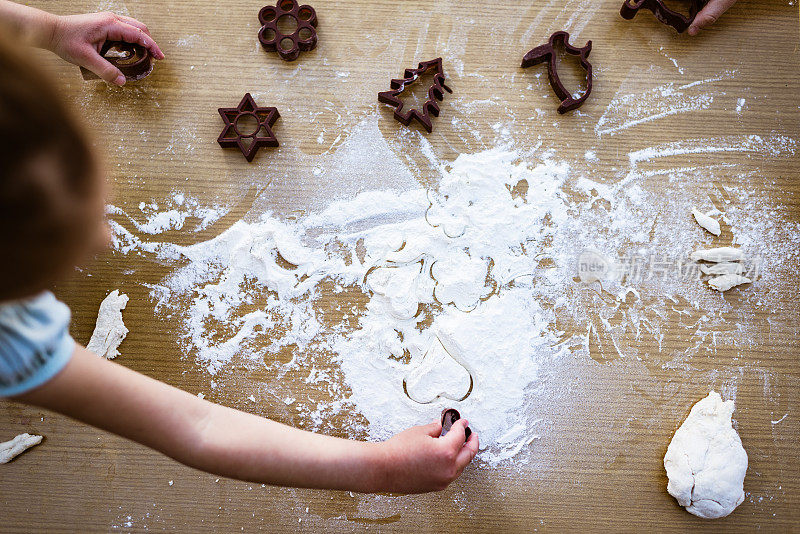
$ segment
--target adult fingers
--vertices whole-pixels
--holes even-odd
[[[119,69],[115,67],[108,61],[100,55],[96,49],[88,45],[80,54],[79,59],[79,64],[94,73],[105,81],[112,84],[121,86],[125,84],[126,79]]]
[[[119,20],[118,20],[106,28],[106,39],[109,40],[121,41],[138,44],[148,49],[155,59],[163,59],[164,55],[153,39],[140,28],[131,25]]]
[[[730,7],[736,3],[736,0],[711,0],[697,15],[688,30],[689,35],[694,36],[702,29],[715,23]]]

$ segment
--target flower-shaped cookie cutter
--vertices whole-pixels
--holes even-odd
[[[225,125],[218,139],[219,145],[224,148],[235,147],[239,148],[249,163],[252,161],[257,151],[261,146],[270,147],[278,147],[279,143],[271,127],[280,116],[276,107],[258,107],[250,93],[246,93],[237,107],[233,108],[219,108],[218,111],[223,120]]]
[[[100,50],[100,55],[115,67],[124,75],[127,81],[137,81],[142,79],[149,75],[153,69],[153,61],[152,56],[146,48],[138,44],[119,41],[106,41],[102,46]],[[98,75],[81,66],[80,70],[84,80],[100,79]]]
[[[679,34],[688,29],[701,9],[705,6],[708,0],[690,0],[689,11],[688,17],[667,7],[662,0],[625,0],[620,10],[620,15],[624,18],[629,20],[634,18],[640,9],[648,9],[655,15],[658,20],[664,24],[673,27]]]
[[[545,62],[548,62],[548,76],[550,84],[557,96],[562,101],[557,110],[561,114],[579,108],[586,100],[592,91],[592,67],[587,58],[591,52],[592,42],[590,41],[582,48],[575,47],[569,44],[569,34],[564,31],[559,31],[552,34],[547,44],[534,48],[525,55],[522,62],[522,69]],[[587,83],[585,93],[577,99],[568,91],[559,78],[556,65],[555,48],[556,44],[562,44],[567,54],[579,56],[580,65],[587,71]]]
[[[409,125],[414,118],[430,133],[432,129],[431,115],[438,117],[440,112],[439,102],[443,101],[445,91],[452,93],[451,89],[445,84],[445,77],[442,64],[442,57],[433,60],[419,63],[418,68],[404,70],[404,79],[392,79],[390,83],[390,90],[378,93],[378,101],[395,107],[394,118],[405,126]],[[404,104],[399,96],[407,86],[415,82],[419,76],[429,71],[434,71],[433,82],[427,93],[427,99],[421,110],[413,109],[403,112]]]
[[[260,10],[258,17],[262,26],[258,33],[259,41],[266,50],[277,52],[284,61],[294,61],[299,55],[301,51],[311,51],[317,46],[317,18],[314,8],[308,5],[299,5],[296,0],[279,0],[275,6],[267,5]],[[290,22],[294,24],[294,29],[292,33],[283,33],[278,27]]]

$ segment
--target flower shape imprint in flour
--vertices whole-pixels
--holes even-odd
[[[482,258],[474,258],[470,255],[468,250],[451,248],[441,257],[437,258],[431,267],[431,276],[434,281],[434,296],[438,302],[445,306],[451,304],[461,311],[466,312],[474,310],[480,302],[491,297],[496,290],[496,283],[490,276],[489,270],[493,260]]]
[[[419,315],[421,304],[431,302],[433,293],[433,280],[430,275],[431,261],[427,256],[423,255],[410,261],[404,262],[398,262],[388,261],[367,271],[364,280],[366,287],[380,298],[376,301],[383,304],[390,315],[398,319],[410,319]]]

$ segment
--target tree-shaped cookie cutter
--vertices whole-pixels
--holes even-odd
[[[708,0],[690,0],[689,11],[688,17],[667,7],[662,0],[625,0],[620,10],[620,15],[627,20],[633,19],[640,9],[647,9],[651,11],[659,21],[674,28],[679,34],[688,29],[698,13],[706,4]]]
[[[153,61],[150,52],[144,47],[138,44],[119,41],[106,41],[102,46],[100,50],[100,55],[115,67],[125,76],[127,81],[137,81],[142,79],[149,75],[153,69]],[[84,80],[100,79],[98,75],[81,66],[80,70]]]
[[[219,108],[218,111],[223,120],[225,125],[218,139],[219,145],[224,148],[234,147],[239,148],[249,163],[252,161],[259,147],[278,147],[279,143],[271,128],[280,115],[276,107],[258,107],[250,93],[246,93],[237,107],[233,108]],[[246,131],[245,126],[241,121],[246,118],[251,118],[255,120],[255,128],[251,127],[251,131]],[[245,139],[249,139],[249,144],[245,143]]]
[[[310,5],[300,5],[294,0],[279,0],[275,6],[266,6],[261,9],[258,16],[262,26],[258,33],[259,41],[266,50],[277,52],[284,61],[294,61],[299,56],[300,52],[313,50],[317,44],[317,34],[316,30],[317,20],[315,11]],[[284,34],[279,29],[279,20],[289,18],[294,20],[295,28],[291,34]],[[307,33],[309,37],[301,38],[301,33]],[[291,47],[287,43],[291,41]]]
[[[414,118],[430,133],[432,129],[431,115],[438,117],[440,112],[439,102],[443,101],[445,91],[452,93],[451,89],[445,84],[445,77],[442,64],[442,57],[419,63],[418,68],[404,70],[404,79],[392,79],[390,83],[390,90],[378,93],[378,101],[395,107],[394,118],[407,127],[410,123]],[[420,76],[429,71],[434,71],[433,82],[427,93],[427,99],[420,110],[414,108],[404,112],[404,103],[399,97],[406,87],[416,81]]]
[[[569,34],[564,31],[559,31],[552,34],[547,44],[534,48],[525,55],[522,61],[522,69],[545,62],[548,62],[548,77],[551,86],[561,102],[557,111],[561,114],[579,108],[586,100],[592,91],[592,67],[587,58],[591,52],[592,42],[590,41],[582,48],[575,47],[569,44]],[[575,98],[566,88],[561,81],[557,71],[555,46],[560,42],[568,54],[578,56],[582,67],[587,71],[587,83],[585,92],[581,97]]]

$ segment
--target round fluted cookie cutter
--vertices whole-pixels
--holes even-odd
[[[317,44],[317,34],[316,30],[317,20],[315,10],[310,5],[299,5],[296,0],[279,0],[275,6],[268,5],[262,8],[259,13],[259,20],[262,26],[258,33],[259,41],[266,50],[277,52],[284,61],[294,61],[299,56],[300,52],[313,50]],[[279,21],[288,17],[293,19],[296,26],[293,32],[289,34],[281,32],[279,28]],[[303,39],[301,34],[305,32],[309,36]],[[291,42],[291,47],[288,46],[287,41]]]
[[[152,56],[146,48],[138,44],[119,41],[106,41],[101,48],[100,55],[121,71],[128,81],[138,81],[148,76],[153,71],[153,61]],[[84,80],[100,79],[98,75],[81,66],[81,72]]]

